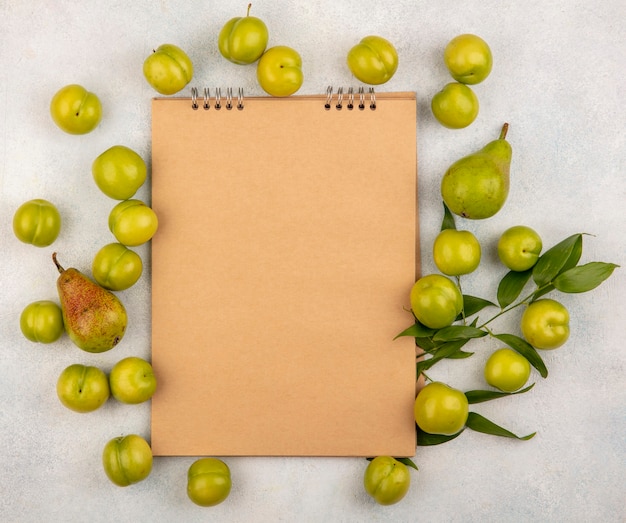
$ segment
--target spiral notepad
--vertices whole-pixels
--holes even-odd
[[[160,385],[152,400],[151,443],[155,455],[354,456],[412,456],[415,451],[415,426],[412,407],[415,393],[415,347],[412,339],[394,337],[410,320],[408,294],[418,271],[416,101],[414,93],[379,93],[367,88],[328,89],[325,94],[284,98],[246,97],[241,89],[193,89],[190,97],[153,99],[152,110],[152,204],[161,225],[152,242],[152,363]]]

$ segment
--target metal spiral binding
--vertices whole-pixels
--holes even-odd
[[[332,86],[328,86],[326,91],[327,95],[325,106],[324,106],[326,110],[330,110],[331,106],[332,98],[332,94],[333,90]]]
[[[357,92],[358,96],[358,110],[364,110],[368,105],[370,110],[375,110],[377,105],[375,91],[373,87],[370,87],[368,91],[368,96],[366,96],[364,87],[359,87]],[[347,102],[345,106],[349,111],[355,108],[355,93],[352,87],[348,88],[347,93],[344,94],[344,89],[340,86],[337,90],[336,101],[334,105],[336,110],[340,110],[344,107],[344,98],[347,97]],[[326,92],[326,101],[323,107],[327,110],[330,110],[333,106],[333,87],[328,85]],[[369,98],[369,104],[366,103],[366,98]]]
[[[237,104],[236,106],[238,110],[243,110],[244,108],[244,91],[242,87],[238,88]]]
[[[348,92],[348,101],[347,108],[348,110],[352,110],[354,107],[354,91],[352,87],[349,87]]]
[[[213,105],[214,109],[219,110],[223,107],[230,111],[234,106],[239,110],[243,110],[244,106],[244,90],[240,87],[237,92],[236,103],[234,102],[233,88],[226,88],[225,103],[222,102],[222,93],[221,88],[216,88],[213,100]],[[211,102],[210,89],[206,87],[203,90],[203,99],[202,106],[204,110],[209,110],[211,106]],[[198,97],[198,89],[195,87],[191,87],[191,105],[192,109],[196,110],[199,108]]]
[[[215,98],[214,107],[216,110],[220,110],[221,108],[221,90],[220,88],[216,88]]]

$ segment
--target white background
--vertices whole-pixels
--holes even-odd
[[[55,394],[56,378],[65,366],[79,361],[109,369],[118,360],[131,354],[150,358],[150,246],[138,247],[147,268],[138,285],[119,294],[130,312],[130,324],[123,342],[111,352],[92,356],[75,348],[66,336],[51,346],[30,343],[20,334],[19,315],[24,306],[38,299],[56,299],[56,271],[50,258],[52,247],[40,249],[18,242],[10,226],[15,208],[31,197],[55,201],[64,219],[62,232],[54,246],[62,263],[89,273],[94,252],[113,239],[105,221],[114,202],[98,191],[89,172],[94,157],[115,143],[132,147],[150,162],[150,98],[156,95],[142,77],[142,63],[154,47],[167,42],[185,48],[195,64],[194,86],[243,86],[247,95],[261,95],[253,68],[234,65],[219,56],[216,40],[220,27],[231,17],[245,15],[246,3],[197,1],[1,0],[0,11],[0,377],[0,520],[4,522],[57,521],[531,521],[624,521],[626,400],[624,385],[625,352],[623,342],[625,280],[623,267],[598,289],[582,295],[559,295],[571,314],[572,337],[563,348],[543,355],[551,375],[544,381],[533,371],[534,389],[527,394],[475,406],[475,410],[518,434],[537,433],[528,443],[467,432],[446,445],[417,449],[410,493],[400,504],[378,507],[363,491],[362,478],[367,462],[359,458],[229,458],[234,487],[227,501],[211,510],[194,506],[186,497],[186,471],[194,458],[158,458],[148,480],[127,488],[116,487],[104,476],[99,459],[103,445],[114,436],[134,432],[149,438],[149,404],[128,407],[111,400],[99,411],[81,416],[62,407]],[[278,2],[258,0],[251,11],[268,24],[271,45],[292,45],[303,57],[305,80],[299,94],[324,93],[327,85],[358,85],[344,62],[349,48],[369,33],[384,36],[396,45],[401,63],[394,78],[378,90],[409,90],[417,92],[420,220],[423,273],[436,271],[429,252],[442,220],[439,180],[449,164],[496,138],[504,121],[511,123],[508,137],[513,149],[510,196],[503,211],[480,223],[457,219],[457,226],[475,232],[484,247],[480,270],[464,279],[464,291],[494,300],[497,283],[505,273],[494,253],[498,235],[511,225],[526,224],[539,231],[547,248],[573,233],[586,232],[582,262],[603,261],[625,264],[624,234],[626,115],[624,107],[626,50],[626,6],[619,0],[596,3],[579,0],[498,2],[494,0]],[[434,120],[429,110],[430,97],[451,80],[441,59],[444,46],[453,36],[466,32],[478,33],[490,44],[495,58],[491,77],[474,89],[482,105],[476,123],[463,130],[446,130]],[[48,105],[55,91],[67,83],[80,83],[100,96],[105,112],[99,128],[86,136],[70,136],[58,130],[50,119]],[[468,360],[442,362],[429,374],[463,390],[485,387],[481,374],[486,356],[499,345],[487,338],[471,344],[476,353]],[[519,316],[513,313],[493,326],[499,332],[518,333]],[[149,202],[149,182],[137,194]]]

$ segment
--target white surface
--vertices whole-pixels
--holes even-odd
[[[572,316],[572,337],[565,347],[544,355],[551,374],[527,394],[476,406],[475,410],[519,434],[539,432],[531,442],[520,442],[468,432],[449,444],[418,449],[411,491],[400,504],[380,508],[362,490],[362,476],[367,462],[361,459],[229,458],[234,487],[228,501],[212,509],[197,508],[185,496],[186,472],[192,458],[156,459],[151,477],[124,490],[111,484],[101,471],[100,452],[107,439],[131,431],[149,437],[149,405],[125,406],[112,401],[93,414],[79,415],[62,408],[53,390],[58,374],[69,363],[86,362],[108,370],[122,356],[150,356],[150,297],[149,246],[139,248],[148,269],[137,286],[120,294],[132,316],[128,332],[120,347],[99,356],[82,353],[65,337],[52,347],[28,343],[20,333],[18,319],[22,308],[33,300],[57,297],[50,248],[40,249],[17,242],[11,230],[12,215],[21,202],[40,196],[57,203],[65,223],[55,247],[62,262],[88,272],[96,249],[112,240],[105,221],[114,202],[98,192],[89,169],[97,154],[119,142],[150,158],[150,98],[155,94],[142,78],[142,60],[160,43],[174,42],[187,50],[196,66],[194,86],[243,86],[247,94],[262,94],[256,83],[255,68],[232,65],[218,55],[216,37],[223,22],[245,13],[245,2],[101,1],[2,0],[0,8],[0,300],[0,443],[1,447],[0,520],[11,522],[50,521],[553,521],[624,521],[626,398],[623,382],[626,359],[623,343],[625,277],[623,268],[599,288],[587,294],[561,296]],[[503,211],[488,221],[456,223],[475,232],[484,245],[484,260],[479,273],[465,279],[465,291],[495,300],[495,285],[504,272],[493,255],[496,238],[508,225],[525,224],[538,229],[547,247],[575,232],[586,232],[583,261],[607,261],[625,265],[624,228],[626,127],[625,122],[626,7],[620,0],[595,3],[578,0],[497,2],[493,0],[376,2],[351,0],[306,2],[255,1],[252,13],[264,19],[270,29],[270,45],[284,44],[297,48],[304,60],[305,81],[300,94],[323,93],[327,85],[357,85],[344,64],[348,49],[364,35],[377,34],[393,40],[401,57],[398,72],[383,90],[416,90],[418,97],[419,195],[423,273],[434,271],[429,251],[442,219],[438,180],[451,162],[496,137],[504,120],[510,123],[509,139],[514,149],[511,195]],[[476,123],[456,132],[442,127],[430,115],[429,98],[449,80],[441,58],[446,41],[462,32],[476,32],[490,43],[496,63],[489,79],[475,88],[482,107]],[[85,136],[68,136],[53,126],[47,107],[56,89],[74,81],[99,94],[105,109],[100,128]],[[472,344],[477,353],[469,360],[443,362],[429,374],[464,390],[484,387],[480,369],[495,342],[483,339]],[[500,332],[518,332],[514,314],[496,325]],[[148,184],[137,195],[149,200]]]

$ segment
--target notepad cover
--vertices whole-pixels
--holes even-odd
[[[158,382],[151,413],[151,443],[154,455],[271,456],[414,456],[415,345],[412,338],[393,338],[413,320],[408,310],[408,293],[418,273],[416,119],[415,93],[377,94],[377,109],[324,109],[325,96],[262,97],[246,99],[243,110],[192,109],[189,98],[156,98],[152,105],[152,205],[159,218],[159,229],[152,242],[152,362]]]

